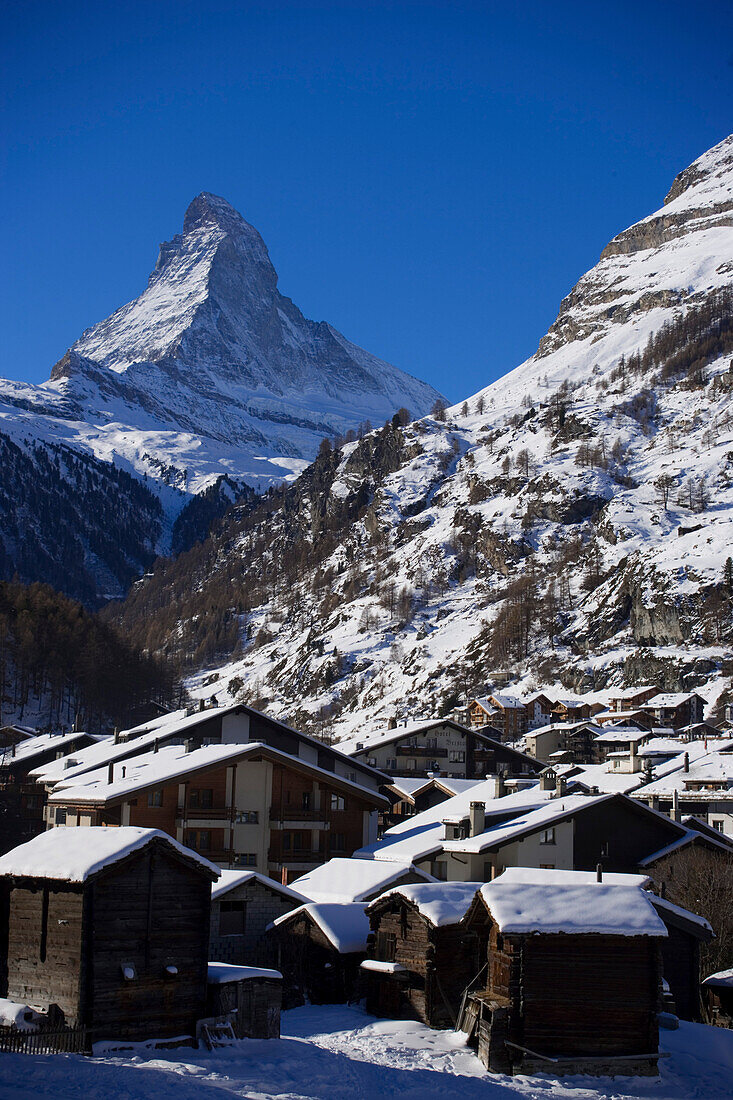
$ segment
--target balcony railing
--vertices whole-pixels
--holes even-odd
[[[284,806],[282,807],[271,807],[269,815],[269,821],[323,821],[328,811],[317,809],[306,809]]]
[[[180,811],[178,816],[188,820],[197,820],[202,819],[228,821],[232,816],[233,811],[229,808],[217,808],[187,807]]]
[[[425,746],[416,746],[402,745],[396,747],[396,756],[410,756],[436,758],[444,758],[448,756],[448,748],[429,748]]]

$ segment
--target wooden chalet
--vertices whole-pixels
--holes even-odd
[[[654,695],[644,703],[644,709],[653,717],[655,726],[678,729],[702,722],[704,717],[705,701],[698,693],[660,693]]]
[[[646,892],[636,883],[596,881],[595,875],[514,868],[480,889],[464,921],[465,931],[475,933],[485,965],[478,989],[468,994],[460,1022],[487,1069],[506,1074],[548,1072],[555,1074],[648,1075],[657,1073],[658,1021],[662,984],[661,944],[667,933]]]
[[[74,786],[57,786],[47,804],[52,825],[133,825],[160,829],[222,867],[257,870],[278,880],[295,877],[336,855],[347,856],[377,836],[377,810],[388,806],[387,798],[357,781],[361,775],[357,770],[346,775],[320,767],[306,759],[257,743],[225,743],[200,746],[188,741],[183,745],[169,745],[76,778]]]
[[[253,871],[223,870],[218,881],[212,884],[209,957],[222,963],[243,966],[267,965],[275,960],[272,941],[266,934],[268,926],[280,916],[303,904],[306,899],[291,889],[263,875]]]
[[[474,729],[490,726],[499,731],[499,739],[511,742],[516,741],[527,729],[527,710],[523,701],[517,697],[503,692],[497,692],[490,695],[472,699],[467,708],[469,723]]]
[[[361,965],[365,981],[367,1010],[377,1016],[418,1019],[432,1027],[446,1028],[455,1026],[464,990],[478,969],[475,939],[460,925],[481,883],[425,883],[399,887],[377,898],[367,908],[371,929],[368,944],[368,957]]]
[[[318,1004],[350,1002],[359,999],[358,985],[359,967],[365,956],[370,925],[362,902],[345,903],[309,903],[277,919],[269,931],[275,945],[277,968],[283,975],[283,1007],[290,1008],[309,1002]]]
[[[700,992],[700,945],[711,941],[714,936],[713,929],[706,919],[674,904],[665,898],[650,894],[650,899],[667,930],[667,937],[661,942],[663,974],[673,1001],[675,1014],[682,1019],[693,1021],[702,1021],[702,1008]]]
[[[248,966],[239,966],[211,961],[208,966],[207,995],[205,1019],[199,1022],[197,1037],[202,1038],[210,1047],[218,1029],[230,1025],[236,1038],[253,1038],[268,1039],[280,1037],[280,1018],[282,999],[282,976],[279,971],[268,968]]]
[[[196,1023],[205,1013],[211,882],[218,876],[218,868],[155,830],[124,827],[48,831],[0,858],[5,910],[0,926],[7,929],[5,997],[47,1010],[52,1004],[59,1007],[68,1025],[86,1027],[89,1042],[105,1039],[141,1040],[195,1034]]]

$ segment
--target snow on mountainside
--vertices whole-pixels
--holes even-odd
[[[357,347],[326,323],[309,321],[277,288],[277,276],[260,235],[225,200],[203,192],[188,206],[182,233],[162,245],[156,266],[142,295],[84,333],[53,369],[50,381],[38,386],[0,379],[0,433],[32,458],[36,449],[52,452],[62,446],[140,477],[159,498],[165,518],[151,542],[158,551],[177,547],[170,525],[192,497],[228,478],[223,495],[246,484],[259,489],[298,475],[314,457],[324,436],[343,435],[368,420],[379,424],[403,406],[422,416],[439,396],[434,389]],[[110,591],[108,562],[97,571],[91,559],[89,568],[101,593]]]
[[[264,513],[241,510],[218,540],[140,585],[121,612],[122,621],[133,633],[144,620],[152,644],[171,645],[200,664],[217,623],[245,624],[240,657],[194,678],[195,691],[238,693],[296,721],[339,734],[360,730],[365,713],[377,721],[394,713],[416,717],[455,705],[491,683],[494,670],[511,668],[524,685],[561,679],[574,688],[652,677],[666,687],[709,683],[710,703],[729,682],[721,674],[731,638],[733,515],[733,426],[730,415],[733,368],[733,135],[717,145],[677,177],[663,208],[619,235],[563,302],[557,319],[534,357],[446,415],[383,431],[320,460],[267,510],[268,540],[259,537]],[[187,590],[186,615],[176,592]]]

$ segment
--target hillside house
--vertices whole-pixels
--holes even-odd
[[[294,878],[337,854],[347,856],[376,836],[378,810],[389,806],[386,798],[355,780],[362,778],[362,770],[351,771],[352,779],[301,757],[257,743],[209,744],[197,749],[189,742],[182,745],[169,745],[100,771],[84,773],[73,787],[57,786],[48,801],[50,826],[133,825],[158,828],[223,867],[256,870],[275,879]]]
[[[637,685],[621,689],[611,689],[609,699],[609,710],[617,712],[633,711],[644,706],[652,697],[658,694],[658,689],[656,685]]]
[[[693,815],[703,820],[713,829],[733,839],[733,742],[728,741],[711,751],[693,760],[693,744],[689,747],[683,767],[658,778],[634,792],[634,797],[652,807],[678,819],[683,813]]]
[[[596,714],[605,709],[599,704],[575,697],[558,698],[551,712],[550,722],[559,723],[589,721]]]
[[[495,730],[489,727],[471,730],[449,719],[438,719],[429,721],[408,723],[373,734],[364,734],[339,743],[339,748],[353,759],[363,762],[391,776],[431,778],[462,779],[483,778],[486,773],[502,769],[511,774],[531,774],[538,770],[535,761],[503,744]]]
[[[0,858],[0,875],[5,883],[3,925],[7,930],[6,997],[45,1009],[53,1003],[62,1010],[67,1024],[89,1028],[89,1041],[108,1039],[137,1040],[195,1034],[196,1023],[205,1010],[209,932],[210,889],[219,872],[215,866],[157,830],[124,827],[45,832]]]
[[[526,728],[528,732],[552,724],[552,712],[556,704],[556,700],[552,699],[543,692],[539,692],[523,700],[526,713]]]
[[[209,958],[228,964],[256,966],[274,962],[270,957],[272,943],[265,930],[278,917],[303,904],[306,899],[293,890],[263,875],[253,871],[223,870],[218,881],[211,887],[211,908]]]
[[[500,739],[512,743],[525,733],[527,726],[527,712],[524,702],[517,697],[510,694],[497,692],[488,696],[472,699],[468,706],[469,725],[475,730],[490,726],[499,731]]]
[[[455,1026],[463,992],[478,968],[475,941],[460,925],[481,883],[434,883],[400,887],[386,892],[367,907],[371,930],[368,942],[367,957],[360,965],[365,981],[367,1011],[378,1016],[418,1019],[429,1026],[439,1028]]]
[[[322,903],[308,903],[276,919],[269,931],[277,958],[277,968],[284,977],[283,1002],[285,1009],[308,1003],[318,1004],[345,1003],[358,999],[359,966],[365,956],[370,925],[362,902],[340,903],[326,902]]]
[[[709,975],[702,983],[702,989],[705,1008],[705,1018],[711,1025],[728,1028],[733,1028],[733,969],[728,969]]]
[[[660,946],[668,932],[645,891],[636,883],[597,881],[593,875],[516,868],[481,887],[465,919],[465,929],[477,937],[486,966],[484,987],[471,995],[462,1023],[485,1066],[494,1072],[530,1074],[534,1072],[648,1075],[657,1073],[658,1025],[662,978]]]
[[[595,760],[594,742],[598,734],[602,732],[600,726],[590,721],[570,721],[553,723],[528,732],[524,738],[528,754],[540,761],[549,762],[555,760],[557,752],[568,753],[571,760],[576,763],[586,763]]]
[[[704,718],[705,700],[696,693],[661,693],[651,696],[645,703],[643,709],[654,717],[654,725],[678,729],[702,722]]]

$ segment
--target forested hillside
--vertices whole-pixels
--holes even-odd
[[[174,679],[164,662],[141,656],[133,647],[76,602],[39,583],[26,586],[16,582],[0,583],[0,724],[15,721],[55,730],[77,726],[91,732],[110,731],[113,725],[126,726],[158,712],[155,704],[173,706]]]

